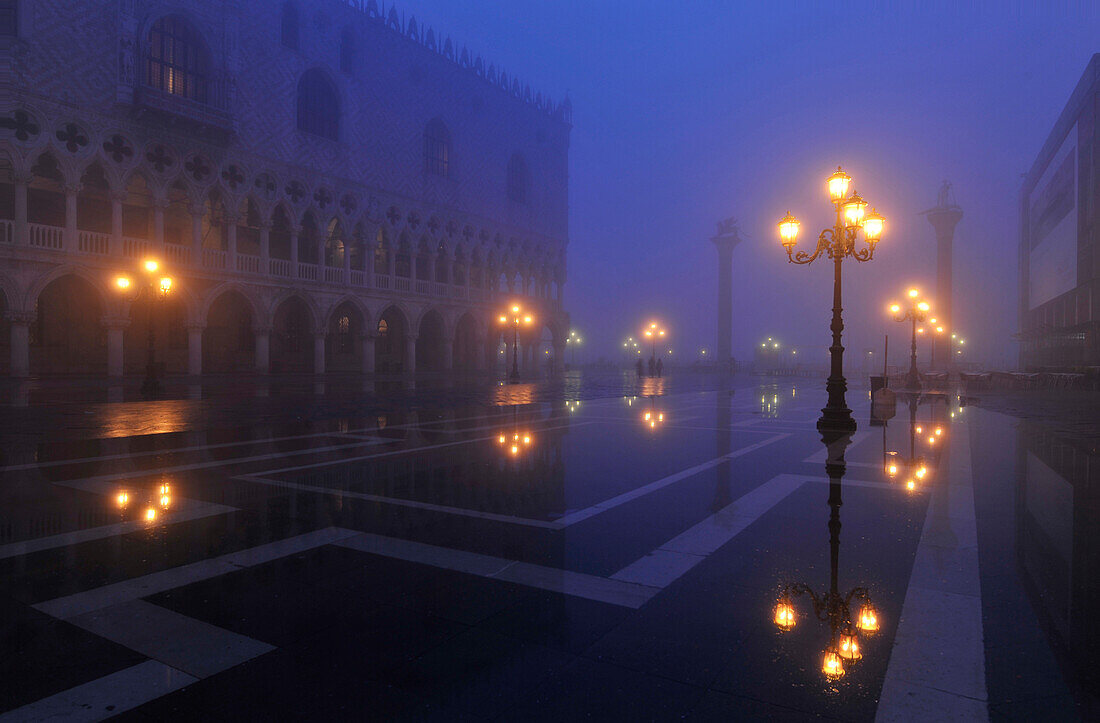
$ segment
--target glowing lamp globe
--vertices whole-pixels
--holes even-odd
[[[793,606],[789,600],[785,598],[777,603],[774,613],[774,622],[780,630],[787,631],[791,630],[796,624],[796,614]]]
[[[144,261],[144,268],[147,272],[151,273],[156,272],[159,267],[158,262],[152,259]]]
[[[117,288],[124,291],[128,289],[131,285],[131,280],[127,277],[118,277],[115,281]]]
[[[861,659],[862,655],[857,635],[851,628],[847,628],[839,637],[838,642],[838,653],[842,659],[848,662],[855,662]]]
[[[863,228],[866,239],[871,243],[877,243],[881,238],[885,224],[885,219],[873,209],[864,219],[863,224]]]
[[[826,678],[832,681],[840,679],[845,673],[841,657],[835,650],[829,650],[824,653],[822,665],[822,672]]]
[[[827,186],[830,199],[834,202],[841,202],[847,195],[848,189],[851,182],[851,177],[847,174],[838,166],[837,171],[830,176],[827,180]]]
[[[867,204],[855,191],[842,206],[844,217],[849,228],[857,228],[862,226],[865,216],[865,212]]]
[[[866,603],[861,608],[858,615],[856,625],[857,629],[866,634],[877,632],[879,629],[879,621],[877,615],[877,611],[871,603]]]
[[[930,309],[930,305],[926,302],[922,302],[918,303],[917,307],[921,312],[926,312]]]
[[[907,293],[910,298],[915,298],[919,296],[919,292],[920,291],[915,288],[911,288],[913,289],[909,289]]]
[[[890,311],[895,314],[899,314],[901,310],[901,309],[900,305],[896,304],[892,304],[889,308]]]
[[[786,247],[791,247],[796,243],[800,225],[800,222],[788,212],[788,213],[778,224],[782,245]]]
[[[169,277],[162,277],[159,282],[161,292],[166,294],[171,290],[172,284],[172,279]]]

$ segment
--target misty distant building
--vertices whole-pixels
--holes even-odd
[[[1021,195],[1020,288],[1020,364],[1026,368],[1063,368],[1100,365],[1100,254],[1096,253],[1100,230],[1097,219],[1100,186],[1097,182],[1096,148],[1098,111],[1100,107],[1100,55],[1094,55],[1024,181]]]
[[[131,304],[112,284],[120,272],[141,279],[140,262],[153,256],[176,281],[156,317],[158,354],[171,373],[484,369],[497,358],[499,306],[518,297],[540,322],[524,343],[525,366],[549,351],[562,361],[568,320],[562,308],[567,238],[567,181],[571,107],[551,100],[458,43],[392,8],[382,15],[375,0],[177,0],[171,3],[136,0],[0,0],[0,368],[14,375],[64,373],[116,376],[142,368],[148,318],[143,302]],[[547,332],[553,350],[538,347]]]

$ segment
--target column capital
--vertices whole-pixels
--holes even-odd
[[[224,220],[227,225],[237,225],[241,218],[240,214],[227,213],[224,216]]]
[[[169,198],[162,196],[154,196],[152,199],[152,205],[154,209],[162,212],[168,208],[170,204]]]
[[[127,191],[123,190],[111,190],[108,195],[112,202],[116,202],[121,203],[127,200],[129,195]]]
[[[124,330],[128,328],[131,322],[129,318],[119,317],[105,317],[107,316],[101,318],[101,324],[106,328],[110,330]]]
[[[79,194],[83,189],[83,185],[79,183],[66,183],[64,186],[64,191],[67,196],[73,196]]]
[[[263,334],[264,335],[269,335],[273,332],[273,327],[269,325],[254,325],[252,328],[252,332],[257,335]]]
[[[205,204],[199,203],[192,203],[188,205],[188,209],[192,216],[197,216],[202,217],[205,213]]]
[[[9,310],[6,315],[7,319],[13,324],[24,325],[28,326],[34,323],[37,317],[36,312],[34,311],[21,311]]]
[[[200,322],[192,322],[184,324],[184,328],[188,331],[197,331],[202,332],[207,328],[207,324]]]
[[[34,175],[31,171],[17,170],[12,172],[13,182],[18,185],[26,185],[33,181]]]

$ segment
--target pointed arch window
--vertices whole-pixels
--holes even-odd
[[[158,19],[149,31],[146,67],[146,82],[149,87],[201,103],[208,102],[208,80],[209,64],[205,45],[195,28],[181,16],[168,15]]]
[[[299,82],[297,104],[297,124],[299,130],[333,140],[338,140],[339,120],[339,103],[336,90],[321,70],[313,69],[304,73]]]
[[[289,48],[297,50],[299,47],[299,19],[297,7],[293,2],[285,2],[282,7],[281,12],[281,41],[283,45]]]
[[[18,36],[18,0],[0,0],[0,37],[14,37]]]
[[[428,123],[425,132],[425,149],[426,169],[428,173],[444,177],[449,177],[451,168],[451,136],[445,124],[437,117]]]
[[[528,198],[529,176],[527,165],[522,155],[514,152],[509,162],[507,170],[507,195],[510,200],[516,203],[526,203]]]

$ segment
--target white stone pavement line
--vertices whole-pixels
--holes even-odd
[[[240,475],[232,478],[266,485],[276,488],[331,495],[397,506],[406,507],[513,524],[556,530],[562,529],[562,525],[557,521],[552,520],[548,521],[489,512],[412,500],[352,491],[337,487],[325,487],[269,478],[258,475]]]
[[[779,434],[756,443],[743,447],[724,455],[663,478],[584,509],[568,513],[558,520],[563,527],[567,527],[607,511],[724,463],[789,437],[789,434]]]
[[[137,707],[195,682],[197,678],[155,660],[149,660],[106,676],[47,697],[0,715],[0,722],[56,720],[79,723],[103,720]]]
[[[659,588],[667,587],[728,542],[805,483],[805,478],[793,475],[781,474],[747,493],[716,513],[668,541],[655,550],[612,575],[612,579]]]
[[[757,443],[741,448],[723,456],[708,461],[583,509],[569,512],[556,520],[541,520],[481,511],[471,509],[346,490],[339,488],[311,485],[268,478],[260,475],[241,475],[234,478],[273,486],[323,494],[339,494],[345,497],[393,505],[527,526],[553,530],[561,530],[639,498],[723,463],[756,450],[790,436],[786,434],[779,434]]]
[[[139,706],[206,677],[228,669],[275,649],[275,647],[146,602],[141,598],[337,542],[360,532],[338,528],[328,528],[98,588],[34,605],[37,610],[62,619],[152,659],[29,704],[0,716],[0,720],[100,720]]]
[[[510,582],[631,608],[637,609],[659,592],[660,588],[613,580],[602,577],[465,551],[368,533],[363,533],[334,543],[351,549]]]
[[[363,433],[382,431],[374,427],[364,427],[343,432],[337,431],[327,431],[308,434],[256,439],[233,442],[173,448],[168,448],[139,452],[30,463],[0,467],[0,474],[7,472],[63,466],[102,461],[139,458],[169,454],[175,454],[220,449],[226,449],[241,446],[327,437],[346,437],[371,440],[378,444],[397,441]],[[471,421],[494,418],[493,415],[478,415],[450,420],[437,420],[386,426],[388,430],[404,429],[456,422]]]
[[[220,556],[122,581],[33,605],[35,609],[58,618],[67,619],[190,584],[329,544],[360,533],[350,530],[330,527]]]
[[[0,545],[0,559],[4,559],[111,537],[147,529],[151,524],[139,519],[33,539]],[[179,500],[167,519],[156,524],[176,524],[235,511],[236,508],[218,504],[191,500]]]
[[[950,455],[948,471],[933,490],[889,660],[875,721],[902,721],[922,719],[988,721],[985,662],[976,521],[968,428],[965,423],[954,424],[946,455]]]
[[[318,454],[361,447],[371,446],[361,442],[298,450],[222,460],[216,460],[120,473],[99,475],[54,482],[70,486],[91,485],[90,489],[97,489],[95,483],[108,482],[203,469],[227,467],[311,454]],[[359,461],[375,458],[413,454],[425,451],[487,440],[493,437],[478,438],[402,449],[344,458],[311,465],[273,470],[279,472]],[[584,422],[575,422],[570,425],[561,426],[584,426]],[[551,431],[562,427],[545,427],[543,431]],[[273,472],[265,470],[265,474]]]

